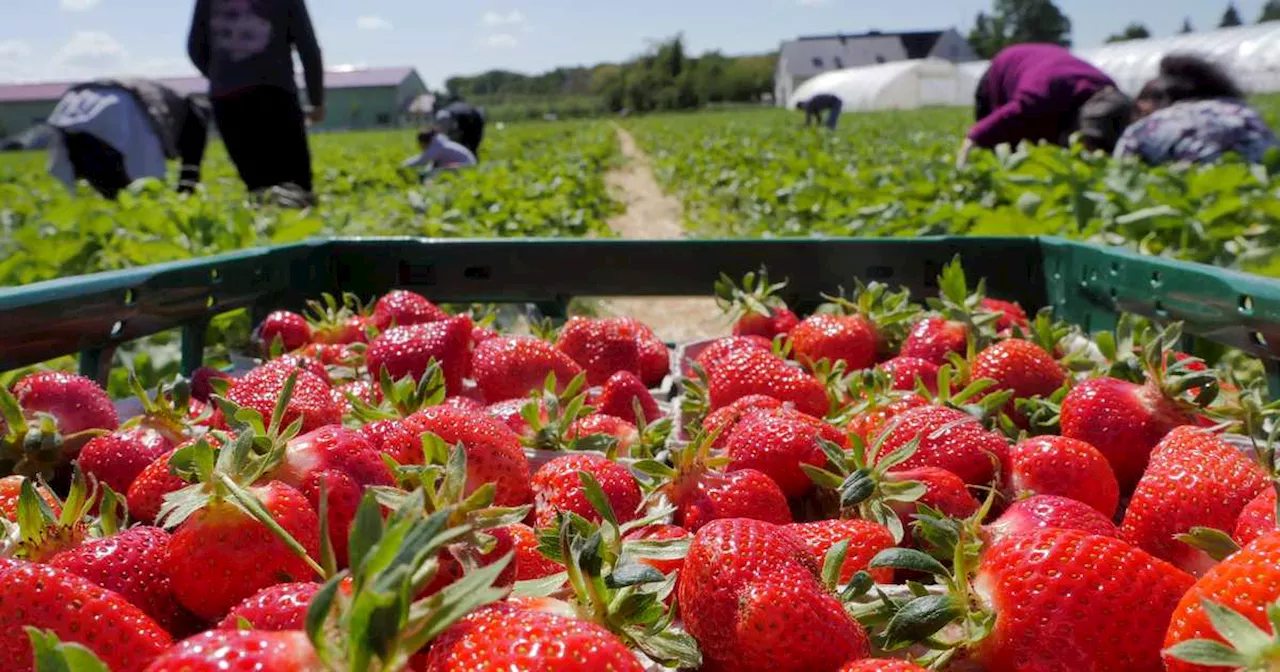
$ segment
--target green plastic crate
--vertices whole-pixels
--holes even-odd
[[[812,239],[633,241],[591,240],[328,239],[0,289],[0,372],[79,352],[82,372],[104,381],[116,346],[124,342],[181,326],[184,371],[200,366],[208,320],[220,313],[248,307],[256,320],[277,307],[297,309],[322,292],[350,292],[368,298],[398,287],[415,290],[438,302],[530,303],[552,316],[562,315],[569,299],[579,296],[707,296],[722,271],[736,277],[766,264],[772,277],[790,279],[784,298],[802,311],[813,306],[820,294],[851,286],[854,277],[905,286],[921,297],[935,292],[940,267],[959,254],[970,277],[986,277],[990,295],[1015,300],[1030,310],[1052,304],[1058,316],[1094,331],[1112,327],[1121,311],[1165,321],[1184,320],[1188,334],[1246,351],[1266,363],[1273,394],[1280,394],[1280,283],[1249,275],[1049,237],[928,237],[911,239]]]

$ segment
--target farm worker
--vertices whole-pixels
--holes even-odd
[[[833,94],[821,93],[815,95],[807,101],[801,102],[797,104],[798,109],[804,110],[806,114],[805,126],[807,127],[814,123],[821,123],[821,115],[824,111],[828,112],[826,126],[832,130],[836,129],[843,106],[843,102],[841,98]]]
[[[401,168],[419,168],[429,165],[433,167],[431,174],[444,170],[452,170],[476,165],[477,160],[469,149],[438,130],[433,128],[419,133],[416,138],[422,153],[402,162]]]
[[[214,118],[228,152],[248,190],[255,193],[275,187],[300,194],[302,203],[310,203],[314,180],[305,122],[320,123],[325,118],[323,65],[321,52],[304,0],[197,0],[188,42],[188,54],[199,71],[209,79]],[[294,72],[293,51],[296,47],[302,64],[310,107],[304,116]]]
[[[1135,102],[1135,121],[1123,134],[1116,148],[1116,156],[1136,155],[1151,165],[1182,161],[1199,163],[1215,161],[1227,153],[1235,152],[1251,163],[1261,163],[1267,151],[1280,143],[1261,116],[1243,101],[1245,94],[1229,75],[1212,63],[1192,55],[1169,55],[1162,60],[1158,76],[1144,87]]]
[[[473,106],[463,101],[459,100],[450,104],[436,114],[436,127],[450,138],[467,148],[478,161],[479,155],[479,149],[483,140],[485,125],[485,120],[482,112]]]
[[[63,95],[47,122],[55,131],[51,139],[50,173],[74,192],[77,179],[83,179],[105,197],[112,198],[134,181],[144,178],[165,179],[166,159],[181,159],[179,189],[183,192],[191,192],[200,181],[200,169],[207,141],[209,110],[205,102],[192,96],[182,96],[158,82],[143,79],[115,80],[106,79],[74,85]]]
[[[956,163],[963,166],[973,147],[992,148],[1003,143],[1016,144],[1024,139],[1031,142],[1046,141],[1066,147],[1072,134],[1079,131],[1083,143],[1089,148],[1110,151],[1131,117],[1131,103],[1110,78],[1092,65],[1076,57],[1063,47],[1047,44],[1020,44],[1003,49],[991,62],[990,67],[978,84],[975,96],[975,115],[977,120],[961,147]]]

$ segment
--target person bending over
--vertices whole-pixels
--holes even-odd
[[[807,127],[815,123],[822,124],[822,113],[827,111],[827,118],[825,124],[830,130],[836,130],[843,106],[843,100],[834,94],[822,93],[814,96],[808,100],[797,104],[798,109],[802,109],[806,113],[805,126]]]
[[[401,167],[408,169],[420,169],[431,166],[427,179],[442,171],[462,168],[476,165],[477,161],[473,153],[466,147],[435,128],[418,133],[417,140],[421,153],[402,162]]]
[[[466,147],[478,161],[480,156],[479,150],[483,140],[486,121],[482,112],[471,104],[459,100],[450,104],[438,113],[436,117],[436,127],[442,131],[451,139]]]

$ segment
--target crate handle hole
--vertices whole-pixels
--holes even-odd
[[[1248,295],[1241,295],[1239,298],[1239,311],[1245,315],[1252,315],[1254,308],[1253,298]]]
[[[109,336],[114,339],[120,337],[123,333],[125,326],[125,320],[118,320],[112,326]]]
[[[1156,271],[1151,273],[1151,280],[1150,280],[1152,287],[1159,287],[1162,283],[1163,280],[1161,271]]]
[[[131,289],[127,289],[124,294],[123,301],[123,305],[128,306],[133,306],[136,302],[136,294],[135,290]]]
[[[1269,347],[1268,343],[1264,335],[1260,332],[1249,332],[1250,340],[1256,345],[1262,347]]]

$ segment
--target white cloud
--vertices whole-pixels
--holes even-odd
[[[72,11],[77,12],[90,10],[100,4],[100,0],[61,0],[60,5],[64,11]]]
[[[386,19],[376,16],[362,16],[357,19],[357,27],[362,30],[371,31],[376,31],[391,30],[394,25]]]
[[[511,26],[524,23],[525,17],[519,9],[514,9],[505,13],[491,10],[485,12],[482,16],[481,21],[483,25],[491,27],[506,26]]]
[[[101,31],[80,31],[75,33],[65,45],[55,53],[51,63],[58,68],[72,71],[83,70],[92,70],[96,72],[109,72],[120,69],[128,60],[128,52],[113,36]]]
[[[25,42],[18,40],[0,40],[0,61],[14,61],[30,57],[32,52],[30,46]]]
[[[514,35],[507,33],[496,33],[486,36],[482,41],[482,45],[492,48],[513,48],[519,45],[519,41]]]
[[[797,0],[797,4],[803,7],[812,8],[825,6],[829,4],[831,0]]]

